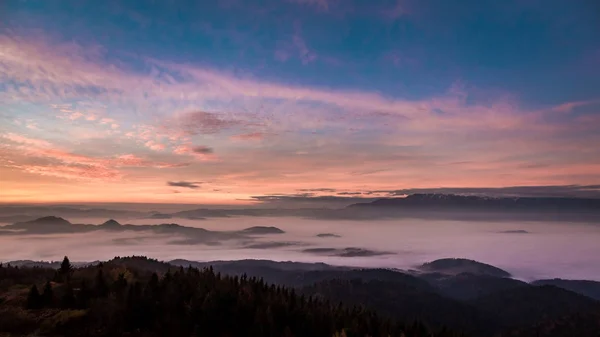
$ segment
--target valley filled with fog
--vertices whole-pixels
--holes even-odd
[[[354,220],[321,220],[292,217],[257,217],[244,216],[195,220],[175,218],[165,220],[149,219],[115,218],[120,224],[147,225],[174,223],[187,227],[203,228],[211,232],[224,232],[218,239],[202,241],[186,239],[186,235],[171,232],[122,230],[99,230],[69,233],[14,233],[0,236],[0,261],[27,260],[59,260],[67,254],[73,261],[92,261],[109,259],[115,256],[144,255],[163,260],[183,259],[199,261],[253,259],[264,259],[282,261],[321,262],[336,265],[409,269],[425,262],[447,257],[467,258],[487,263],[508,271],[516,278],[527,280],[546,278],[562,278],[600,280],[600,226],[593,223],[578,222],[494,221],[455,221],[422,219]],[[280,228],[284,233],[256,233],[240,236],[226,234],[257,226]],[[103,224],[108,218],[71,217],[65,219],[74,224]]]

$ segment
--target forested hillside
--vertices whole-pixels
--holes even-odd
[[[204,269],[175,267],[153,260],[138,257],[123,259],[119,258],[94,266],[74,269],[66,258],[57,271],[44,268],[23,268],[3,266],[0,271],[3,282],[0,309],[0,331],[13,335],[88,336],[346,336],[447,336],[460,336],[462,334],[441,329],[434,332],[421,323],[402,324],[359,306],[346,306],[340,303],[296,294],[295,290],[269,284],[255,277],[225,276],[214,272],[211,267]]]
[[[75,267],[66,259],[61,263],[48,264],[27,262],[24,266],[0,265],[0,332],[12,336],[208,336],[370,336],[435,337],[439,336],[526,337],[534,336],[549,337],[569,336],[597,337],[600,330],[600,302],[590,297],[553,286],[538,286],[502,277],[461,273],[457,275],[413,274],[381,269],[356,269],[298,263],[248,260],[227,262],[195,263],[181,260],[171,263],[135,256]]]

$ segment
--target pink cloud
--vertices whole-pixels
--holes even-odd
[[[123,67],[106,64],[85,48],[74,45],[54,45],[44,39],[35,41],[0,36],[3,52],[0,56],[0,77],[29,84],[0,98],[25,99],[37,102],[55,102],[63,99],[115,103],[121,109],[129,109],[146,125],[138,125],[129,130],[126,123],[119,124],[129,142],[134,141],[140,146],[157,144],[165,156],[176,154],[202,160],[214,160],[215,154],[194,152],[194,143],[203,135],[219,147],[219,161],[206,165],[206,174],[243,191],[260,191],[266,184],[281,192],[303,185],[308,181],[344,185],[385,186],[390,181],[411,186],[442,185],[450,181],[459,184],[496,185],[572,179],[599,179],[592,169],[597,168],[599,152],[588,145],[598,142],[597,136],[577,132],[597,129],[598,121],[593,118],[566,113],[556,123],[554,112],[571,112],[585,103],[573,102],[540,111],[530,111],[508,96],[497,95],[479,101],[467,87],[456,86],[439,95],[417,100],[404,99],[361,90],[336,90],[276,83],[195,66],[145,59],[149,73],[132,72]],[[75,179],[75,170],[87,170],[88,175],[108,176],[124,167],[143,167],[162,168],[187,165],[112,156],[100,158],[76,154],[38,139],[24,139],[21,135],[9,134],[0,139],[9,142],[12,137],[21,147],[10,144],[13,156],[25,155],[51,162],[43,165],[21,160],[18,165],[30,165],[30,172],[57,172],[55,176],[71,174]],[[229,149],[226,140],[242,141],[259,140],[267,134],[279,134],[278,140],[251,151],[238,151],[235,144]],[[550,162],[546,168],[524,170],[520,168],[534,160]],[[81,109],[88,119],[92,117],[101,123],[106,114]],[[303,44],[290,39],[291,57],[299,53]],[[374,130],[366,141],[356,130]],[[444,163],[473,161],[455,169]],[[216,107],[223,112],[208,112],[207,107]],[[356,177],[350,172],[374,172]],[[79,90],[84,87],[102,88],[103,90]],[[69,106],[56,107],[79,111]],[[106,126],[119,123],[104,121]],[[76,165],[85,165],[95,168],[83,168]]]
[[[28,120],[25,124],[25,127],[32,130],[39,130],[38,126],[36,125],[38,124],[32,121]]]
[[[291,42],[282,42],[276,50],[274,55],[276,60],[283,62],[287,61],[289,59],[294,55],[300,60],[302,64],[309,64],[317,59],[317,55],[315,51],[310,49],[302,36],[301,32],[301,28],[299,24],[295,24],[294,28],[294,32],[291,38]]]
[[[81,112],[76,111],[72,113],[69,117],[69,119],[74,120],[76,120],[84,116]]]
[[[101,166],[87,165],[51,165],[47,166],[35,165],[24,165],[16,166],[26,172],[44,176],[51,176],[68,179],[83,180],[94,180],[98,179],[105,180],[117,180],[123,178],[119,171]]]
[[[257,141],[261,140],[265,138],[266,134],[261,132],[253,132],[251,133],[247,133],[236,135],[229,137],[233,140],[252,141]]]
[[[161,127],[169,132],[174,132],[186,135],[209,134],[213,134],[225,129],[240,125],[242,122],[228,117],[224,114],[215,113],[197,110],[177,114],[163,121]]]
[[[553,111],[564,113],[567,113],[579,107],[585,106],[597,103],[600,103],[600,100],[588,100],[584,101],[577,101],[564,103],[559,105],[552,108],[552,112]]]
[[[43,158],[51,161],[44,165],[36,164],[30,164],[24,163],[11,165],[11,167],[20,169],[27,172],[64,178],[79,179],[119,179],[123,176],[116,168],[123,167],[150,168],[166,168],[183,167],[189,165],[188,163],[168,163],[145,160],[137,156],[131,154],[112,157],[93,157],[71,153],[44,140],[35,139],[20,135],[10,133],[1,137],[15,144],[8,148],[16,151],[15,156],[20,155],[24,155],[30,158]]]
[[[41,148],[51,147],[52,145],[48,142],[44,140],[34,139],[24,136],[12,133],[7,133],[9,134],[2,135],[2,137],[12,142],[31,146]]]
[[[76,45],[69,44],[65,45],[55,44],[49,46],[46,41],[40,40],[35,41],[11,38],[0,35],[0,41],[6,48],[6,52],[0,56],[0,75],[18,82],[31,83],[31,87],[22,87],[23,91],[11,92],[12,96],[31,100],[52,98],[56,93],[62,98],[80,97],[85,98],[92,98],[91,93],[87,91],[82,92],[77,89],[91,86],[103,89],[102,93],[92,97],[96,98],[121,100],[124,96],[133,104],[142,104],[146,105],[149,97],[156,101],[157,106],[175,100],[183,102],[198,101],[202,102],[207,99],[225,99],[230,100],[238,98],[262,99],[280,99],[295,102],[308,101],[340,106],[344,108],[386,111],[407,115],[422,113],[425,102],[390,99],[374,93],[355,91],[338,91],[292,86],[239,78],[207,69],[146,59],[148,65],[162,68],[186,78],[185,82],[169,80],[165,76],[158,78],[151,74],[133,74],[123,69],[94,60],[95,54],[87,55],[87,50]],[[299,35],[292,38],[303,62],[310,62],[316,57],[308,48]]]
[[[405,117],[419,125],[427,123],[433,126],[450,121],[447,116],[439,116],[435,110],[453,111],[453,117],[461,115],[461,110],[489,110],[486,106],[467,106],[452,93],[422,100],[406,100],[387,97],[372,92],[323,89],[280,84],[237,77],[207,69],[187,65],[175,64],[149,59],[145,60],[149,66],[164,70],[168,74],[176,74],[186,81],[176,81],[172,77],[155,75],[158,71],[147,73],[131,73],[123,69],[94,60],[95,54],[89,55],[87,50],[76,45],[47,45],[46,41],[34,41],[0,36],[0,42],[7,46],[5,54],[0,55],[0,75],[13,80],[31,83],[32,87],[27,90],[27,99],[44,98],[50,93],[57,92],[66,95],[78,95],[77,88],[91,86],[104,88],[102,96],[93,99],[113,99],[121,101],[123,96],[132,104],[148,105],[148,96],[153,99],[153,107],[173,111],[171,102],[176,101],[183,105],[200,105],[208,100],[225,101],[244,112],[246,101],[259,107],[269,103],[272,99],[281,100],[286,111],[297,111],[306,122],[311,115],[302,104],[315,103],[328,107],[344,109],[344,117],[370,112],[394,114]],[[165,119],[169,137],[178,137],[187,135],[216,133],[221,130],[236,126],[240,118],[247,118],[243,112],[217,113],[195,110],[190,112],[176,114]],[[315,58],[298,34],[293,40],[305,63]],[[257,110],[259,118],[269,118],[272,125],[273,119],[296,118],[280,110],[273,114],[260,116],[261,111]],[[467,117],[473,123],[485,128],[489,126],[488,119]],[[523,112],[519,111],[506,117],[519,119]],[[105,118],[100,121],[109,124],[113,121]],[[88,97],[90,92],[78,94]],[[258,123],[263,121],[255,118]]]
[[[100,120],[101,124],[109,124],[115,122],[115,120],[111,118],[103,118],[101,119]]]
[[[309,49],[300,33],[299,27],[297,27],[294,35],[293,36],[293,43],[299,53],[298,57],[299,57],[303,64],[307,64],[317,59],[317,54],[313,51]]]
[[[154,151],[163,151],[166,147],[164,144],[158,143],[154,141],[150,140],[144,143],[144,145],[148,148]]]
[[[190,144],[185,144],[176,147],[173,151],[175,153],[181,155],[193,156],[197,159],[204,161],[213,161],[218,160],[212,148],[205,146],[194,146]]]

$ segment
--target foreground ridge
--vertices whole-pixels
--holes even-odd
[[[310,296],[298,295],[294,289],[268,284],[258,277],[220,275],[211,268],[175,267],[163,262],[138,256],[129,258],[118,258],[92,266],[74,269],[66,257],[59,269],[2,267],[2,277],[18,284],[29,284],[28,294],[21,293],[2,303],[1,331],[15,334],[25,334],[37,331],[46,335],[77,336],[167,336],[405,336],[464,336],[460,333],[445,330],[436,332],[419,322],[406,325],[381,317],[375,312],[356,306],[351,307]],[[145,265],[147,269],[131,267],[136,264]],[[149,272],[148,267],[158,271]]]

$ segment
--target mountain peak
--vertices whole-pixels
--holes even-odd
[[[34,224],[55,225],[71,225],[71,223],[63,218],[54,216],[46,216],[37,219],[26,222],[27,223]]]
[[[111,219],[101,224],[101,226],[105,226],[114,227],[121,226],[121,224],[115,220],[113,219]]]

